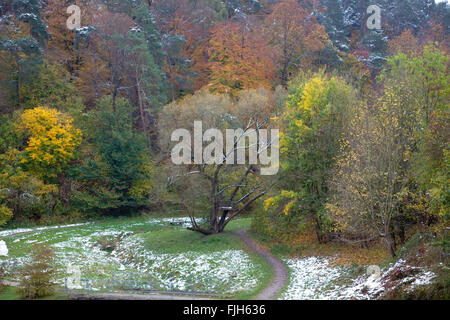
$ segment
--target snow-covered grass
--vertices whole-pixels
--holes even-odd
[[[288,259],[283,259],[289,270],[290,279],[288,287],[280,298],[288,300],[319,300],[336,299],[336,291],[338,289],[334,283],[345,275],[346,270],[342,267],[330,267],[328,258],[318,257],[306,257],[308,258]]]
[[[374,274],[366,273],[353,280],[350,268],[338,266],[331,266],[329,258],[317,257],[310,257],[306,258],[283,259],[290,271],[290,279],[289,284],[279,299],[296,300],[348,300],[352,299],[363,300],[375,299],[385,294],[387,290],[392,290],[399,286],[403,286],[405,290],[409,291],[414,289],[415,287],[429,284],[437,276],[431,271],[423,268],[408,266],[404,260],[400,260],[381,271],[381,274]]]
[[[248,289],[256,286],[260,280],[257,274],[258,266],[254,264],[250,256],[241,250],[231,249],[212,252],[195,251],[175,252],[166,253],[156,252],[146,249],[144,237],[128,237],[113,254],[114,257],[131,257],[126,266],[132,270],[137,270],[140,274],[153,275],[162,288],[180,290],[187,290],[194,289],[206,292],[221,293],[230,293]]]
[[[58,271],[57,278],[59,284],[63,285],[69,265],[80,267],[82,280],[90,280],[93,290],[100,290],[111,280],[117,281],[131,279],[136,283],[141,283],[156,289],[171,290],[191,290],[222,294],[234,293],[254,289],[267,275],[255,257],[243,251],[241,243],[230,233],[209,237],[185,230],[190,222],[190,218],[157,218],[153,219],[122,220],[98,224],[83,224],[59,227],[17,229],[2,231],[0,235],[4,237],[9,253],[7,257],[0,257],[0,263],[6,264],[13,280],[20,266],[30,259],[30,249],[33,243],[45,242],[54,249]],[[111,245],[110,250],[101,246],[102,241]],[[239,228],[243,220],[234,223]]]

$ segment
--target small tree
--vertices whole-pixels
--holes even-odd
[[[13,211],[5,205],[1,204],[0,205],[0,226],[1,226],[5,225],[8,221],[12,219],[13,215]]]
[[[433,219],[429,214],[435,214],[440,218],[448,209],[448,198],[445,194],[448,186],[448,130],[445,129],[448,122],[448,57],[432,46],[425,48],[423,54],[410,56],[399,54],[388,61],[389,67],[381,76],[384,92],[378,100],[376,107],[362,106],[352,111],[353,118],[345,136],[343,148],[345,152],[338,160],[336,174],[331,180],[332,195],[329,208],[341,231],[366,241],[382,237],[393,257],[396,255],[396,235],[399,235],[402,244],[405,240],[405,228],[424,219],[430,224]]]
[[[40,243],[38,244],[34,244],[32,250],[32,259],[29,263],[25,265],[21,273],[21,287],[20,292],[23,298],[33,299],[48,296],[52,294],[54,290],[54,275],[55,271],[54,264],[54,254],[51,248],[47,247],[45,244]]]

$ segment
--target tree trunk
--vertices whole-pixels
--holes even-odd
[[[317,215],[317,213],[315,213],[314,221],[315,225],[315,231],[317,239],[319,243],[324,243],[324,239],[321,225],[320,220],[320,219]]]
[[[406,227],[402,226],[401,225],[399,234],[401,245],[403,246],[405,243],[405,228]]]
[[[138,71],[136,67],[136,83],[137,95],[139,107],[141,122],[143,133],[145,134],[146,138],[148,138],[147,133],[146,123],[145,119],[144,108],[141,93],[140,83],[138,75]]]
[[[112,101],[114,113],[116,109],[116,102],[118,91],[118,90],[120,87],[121,83],[121,79],[117,79],[117,73],[115,70],[114,74],[113,81],[114,84]]]
[[[390,251],[392,257],[395,258],[396,256],[395,248],[394,247],[393,242],[390,235],[389,234],[385,236],[385,242],[387,246]]]
[[[210,217],[210,225],[212,233],[214,233],[215,234],[219,232],[217,223],[218,209],[217,193],[218,175],[219,169],[216,169],[216,170],[215,174],[211,183],[211,205],[212,205]]]
[[[20,60],[18,56],[16,60],[17,62],[17,71],[18,69],[17,78],[17,85],[18,103],[18,107],[20,111],[22,106],[21,91],[21,73]]]
[[[281,85],[285,88],[288,80],[287,77],[287,70],[289,63],[287,48],[287,32],[285,29],[285,32],[283,40],[283,53],[284,57],[283,66],[281,77]]]
[[[284,87],[286,87],[287,79],[287,64],[285,63],[282,70],[281,75],[281,85]]]
[[[71,188],[71,181],[67,179],[66,178],[63,174],[59,174],[58,177],[58,185],[59,183],[58,196],[59,200],[66,206],[69,204],[68,195],[70,194]]]

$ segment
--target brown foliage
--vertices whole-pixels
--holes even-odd
[[[406,30],[400,35],[396,37],[389,42],[388,47],[389,52],[395,55],[401,53],[407,54],[411,54],[415,52],[418,48],[418,40],[412,33],[410,29]]]
[[[290,70],[296,69],[300,66],[312,61],[315,54],[324,48],[326,43],[329,41],[324,27],[318,23],[315,17],[308,9],[304,8],[295,0],[283,0],[273,7],[273,11],[266,20],[266,24],[269,32],[272,45],[275,47],[277,54],[277,59],[280,65],[281,79],[282,85],[286,84]]]
[[[79,72],[79,77],[77,83],[78,87],[84,98],[87,105],[90,106],[94,105],[97,100],[106,95],[112,95],[126,81],[125,72],[125,66],[127,59],[123,48],[120,44],[117,36],[121,36],[125,37],[127,33],[134,24],[130,17],[124,14],[114,13],[101,9],[97,13],[93,18],[93,24],[96,28],[88,44],[81,50],[82,62]]]

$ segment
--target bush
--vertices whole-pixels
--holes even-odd
[[[4,225],[13,218],[13,214],[12,210],[5,205],[0,205],[0,227]]]
[[[4,277],[5,279],[6,271],[4,267],[0,265],[0,294],[2,293],[5,286],[3,283]]]
[[[54,264],[54,254],[51,248],[48,247],[44,244],[34,244],[32,251],[32,259],[29,263],[25,265],[20,275],[21,279],[21,285],[20,292],[23,298],[32,299],[49,296],[54,292],[54,284],[53,280],[55,271]]]
[[[254,210],[255,214],[252,220],[252,231],[262,237],[274,241],[289,241],[293,236],[297,236],[310,229],[310,225],[304,217],[294,214],[285,214],[276,208],[270,208],[266,211],[262,203]]]

